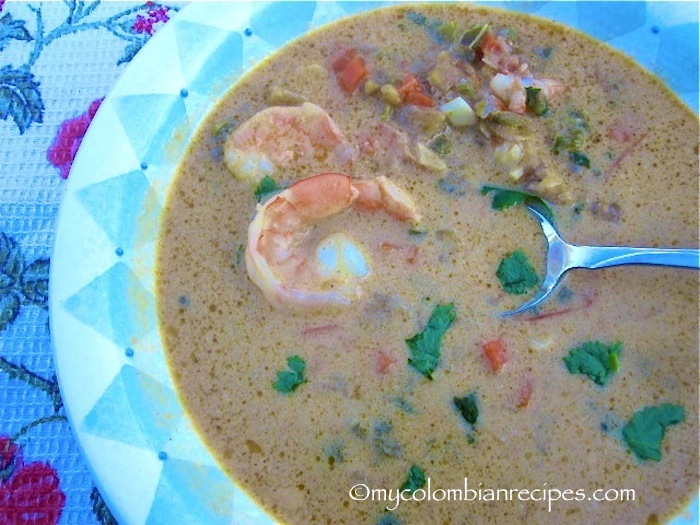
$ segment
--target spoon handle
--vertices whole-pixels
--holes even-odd
[[[613,266],[635,264],[679,267],[696,269],[700,269],[700,250],[685,248],[675,249],[663,248],[612,247],[572,246],[569,255],[570,267],[595,269]]]

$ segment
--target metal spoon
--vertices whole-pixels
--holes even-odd
[[[539,291],[534,297],[516,309],[502,313],[504,317],[520,314],[537,306],[550,296],[567,271],[575,268],[598,269],[612,266],[636,264],[665,266],[700,269],[700,250],[683,248],[679,249],[627,247],[578,246],[567,243],[561,238],[553,225],[545,216],[532,206],[526,206],[539,221],[548,243],[546,274]]]

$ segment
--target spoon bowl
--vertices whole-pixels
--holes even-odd
[[[578,246],[564,241],[548,218],[533,206],[526,206],[539,222],[548,244],[546,263],[546,273],[539,290],[532,298],[514,310],[503,312],[502,317],[518,315],[536,307],[549,298],[566,273],[573,268],[597,269],[622,265],[650,265],[700,269],[700,250],[689,248],[661,248],[598,246]]]

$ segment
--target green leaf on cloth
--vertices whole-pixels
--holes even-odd
[[[131,42],[126,46],[122,55],[117,62],[117,65],[130,62],[136,55],[141,49],[146,42],[148,40],[146,39]]]
[[[0,52],[13,40],[28,41],[32,40],[32,38],[25,26],[25,22],[22,20],[14,20],[10,13],[5,13],[0,19]]]
[[[0,295],[0,332],[4,331],[15,320],[19,313],[20,309],[20,298],[16,293],[11,292]]]
[[[101,525],[118,525],[116,519],[114,518],[97,488],[94,487],[90,495],[90,499],[95,517]]]
[[[33,122],[39,123],[43,122],[43,116],[44,106],[39,89],[39,84],[32,73],[24,69],[14,70],[9,65],[0,69],[0,118],[6,120],[11,116],[22,135]]]
[[[24,261],[18,243],[12,238],[0,231],[0,293],[7,291],[12,290],[21,277],[24,267]]]
[[[47,308],[49,268],[50,263],[49,259],[38,259],[26,267],[23,272],[21,278],[22,292],[26,301],[31,304]]]

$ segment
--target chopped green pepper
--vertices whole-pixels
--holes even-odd
[[[548,113],[549,109],[546,99],[540,88],[530,87],[526,87],[526,107],[537,116],[542,116]]]

